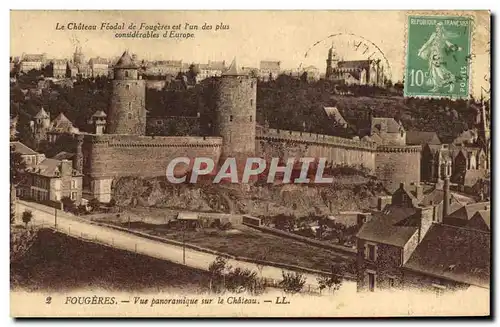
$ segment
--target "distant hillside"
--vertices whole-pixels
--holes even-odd
[[[324,79],[312,84],[286,75],[280,75],[276,80],[258,83],[257,96],[257,122],[263,125],[267,123],[269,127],[311,132],[347,137],[352,137],[368,126],[370,112],[377,117],[393,117],[402,121],[407,130],[436,131],[443,141],[448,142],[473,125],[478,114],[478,104],[470,104],[466,101],[453,101],[445,99],[421,99],[415,98],[403,99],[402,94],[402,85],[397,84],[387,89],[368,86],[356,86],[334,85]],[[110,98],[110,81],[103,78],[75,82],[72,88],[43,82],[43,78],[33,73],[19,79],[16,85],[11,85],[10,100],[11,116],[19,115],[18,129],[21,141],[30,144],[29,122],[42,105],[53,119],[62,111],[80,130],[89,130],[88,120],[97,109],[107,111]],[[165,91],[146,89],[146,107],[150,115],[158,117],[167,116],[199,117],[200,135],[214,135],[214,118],[216,91],[211,79],[206,79],[193,88]],[[355,130],[346,130],[334,124],[324,111],[324,106],[336,106]],[[184,135],[193,129],[179,124],[169,131],[170,135]]]

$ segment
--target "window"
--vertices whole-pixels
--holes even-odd
[[[126,90],[129,90],[130,89],[130,85],[127,84],[126,86]]]
[[[253,118],[251,114],[250,116],[250,122],[254,121],[253,120]]]
[[[71,183],[71,188],[76,188],[77,187],[76,184],[76,180],[72,180]]]
[[[161,120],[157,120],[156,123],[158,125],[162,125],[162,121]]]
[[[376,245],[374,244],[367,244],[366,249],[366,251],[365,258],[371,261],[375,261],[376,259]]]
[[[250,105],[253,106],[253,99],[250,99]]]
[[[77,192],[71,192],[71,200],[76,200],[77,196]]]
[[[128,119],[132,119],[132,114],[130,113],[128,113]]]
[[[376,276],[374,272],[369,272],[367,273],[368,277],[368,287],[370,292],[374,292],[375,288],[375,276]]]
[[[233,120],[233,115],[230,115],[230,119],[229,119],[231,123]]]
[[[129,72],[127,71],[125,71],[125,77],[129,77]]]

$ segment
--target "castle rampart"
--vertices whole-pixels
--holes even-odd
[[[256,145],[257,153],[265,157],[279,157],[284,159],[305,157],[326,158],[327,165],[363,166],[373,173],[375,170],[375,153],[377,146],[375,143],[332,136],[312,133],[285,130],[267,129],[256,136]]]
[[[421,146],[380,146],[377,150],[375,158],[376,165],[375,174],[381,181],[399,183],[403,182],[408,185],[414,182],[420,182],[420,158]]]

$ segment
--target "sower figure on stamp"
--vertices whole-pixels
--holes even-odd
[[[456,80],[455,75],[450,72],[446,67],[446,61],[444,61],[445,56],[453,52],[462,50],[462,48],[450,42],[449,39],[459,36],[455,33],[447,31],[443,28],[442,23],[436,23],[436,32],[433,32],[429,39],[420,49],[418,53],[418,56],[425,60],[428,60],[429,66],[429,70],[427,76],[426,85],[430,87],[432,86],[431,92],[437,92],[442,87],[449,86],[451,93],[454,88],[454,84]]]

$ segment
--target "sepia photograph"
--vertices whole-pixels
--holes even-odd
[[[10,17],[10,311],[12,317],[327,317],[337,318],[398,317],[489,317],[491,313],[491,133],[490,66],[491,14],[488,10],[468,11],[261,11],[11,10]]]

